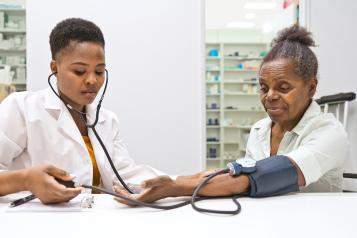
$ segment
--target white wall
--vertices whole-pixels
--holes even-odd
[[[109,88],[104,102],[104,106],[116,112],[121,122],[121,133],[128,146],[130,152],[135,161],[151,165],[168,173],[179,174],[197,172],[203,168],[204,151],[203,122],[203,58],[203,1],[199,0],[110,0],[72,0],[50,1],[27,0],[27,56],[28,68],[27,77],[29,90],[37,90],[47,86],[46,80],[49,73],[50,51],[48,41],[49,33],[56,23],[68,17],[80,17],[91,20],[101,27],[106,39],[106,59],[110,75]]]
[[[317,55],[320,65],[320,80],[318,88],[317,97],[342,92],[357,92],[357,84],[356,71],[357,63],[356,59],[357,53],[357,29],[356,27],[357,17],[356,13],[357,9],[357,1],[353,0],[346,0],[342,1],[336,0],[307,0],[302,2],[301,14],[303,24],[311,31],[318,46],[315,51]],[[357,173],[357,100],[350,102],[349,121],[347,130],[351,145],[350,157],[346,160],[345,171]],[[347,188],[352,186],[357,188],[357,185],[354,186],[348,182],[346,184]]]

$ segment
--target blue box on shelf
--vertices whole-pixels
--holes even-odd
[[[218,57],[219,53],[219,50],[214,48],[212,49],[208,52],[208,56],[213,57]]]

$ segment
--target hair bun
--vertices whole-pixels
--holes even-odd
[[[278,31],[278,36],[273,40],[272,45],[273,46],[283,42],[286,41],[299,43],[308,47],[315,46],[316,46],[314,41],[312,38],[312,34],[303,27],[301,27],[297,25],[292,26],[284,29],[279,32]]]

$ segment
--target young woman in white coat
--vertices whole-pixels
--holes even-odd
[[[50,34],[50,41],[52,60],[50,64],[52,75],[49,80],[52,84],[55,92],[49,88],[36,92],[21,92],[12,94],[4,100],[0,106],[0,195],[26,190],[32,191],[42,202],[47,203],[68,201],[80,193],[80,188],[67,188],[57,182],[54,177],[64,180],[71,180],[75,177],[69,174],[75,175],[77,183],[101,186],[110,190],[118,181],[96,137],[86,124],[92,124],[95,119],[97,103],[93,102],[106,80],[105,43],[102,32],[94,23],[78,18],[71,18],[58,23]],[[125,181],[137,183],[143,180],[157,176],[161,173],[148,166],[139,166],[135,165],[120,137],[117,117],[110,111],[101,108],[96,130],[102,139],[117,170]]]

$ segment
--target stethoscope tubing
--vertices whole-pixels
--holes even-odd
[[[86,185],[79,185],[82,187],[91,189],[117,197],[127,201],[131,204],[139,206],[143,206],[158,209],[169,210],[181,207],[190,204],[191,204],[194,210],[201,212],[208,213],[225,214],[234,215],[238,214],[241,210],[241,205],[237,200],[237,196],[231,198],[237,207],[237,209],[231,211],[227,210],[218,210],[204,209],[196,206],[195,202],[207,199],[220,198],[225,198],[223,197],[198,197],[199,192],[205,184],[214,177],[223,173],[227,173],[228,169],[224,169],[211,174],[201,181],[201,182],[196,188],[190,200],[189,200],[172,205],[163,206],[165,205],[158,205],[144,202],[127,197],[96,186]],[[107,150],[107,149],[100,137],[95,128],[98,122],[101,105],[107,88],[109,78],[107,69],[105,69],[106,75],[105,86],[99,101],[97,105],[95,119],[92,124],[88,124],[85,117],[86,113],[81,112],[67,104],[56,91],[53,87],[51,83],[51,77],[57,74],[57,72],[50,74],[48,78],[48,83],[50,87],[57,97],[64,103],[68,110],[72,110],[78,113],[81,117],[86,126],[92,130],[103,150],[114,173],[121,184],[130,194],[134,194],[121,177],[116,169],[111,157]]]

